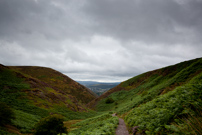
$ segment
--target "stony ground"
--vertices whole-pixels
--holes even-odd
[[[116,135],[129,135],[129,133],[127,129],[126,125],[123,119],[119,118],[119,124],[116,130]],[[116,114],[112,114],[112,116],[116,116]]]
[[[116,130],[116,135],[129,135],[129,133],[125,124],[124,120],[120,118],[119,119],[119,124]]]

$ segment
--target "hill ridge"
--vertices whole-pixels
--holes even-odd
[[[95,97],[95,94],[90,90],[84,86],[73,80],[67,76],[61,73],[60,72],[48,67],[32,66],[10,66],[10,68],[20,72],[31,76],[49,84],[51,84],[51,86],[57,89],[63,90],[64,91],[68,94],[72,92],[76,95],[83,94],[80,92],[82,91],[86,91],[85,92],[90,94],[92,96],[90,97]],[[81,100],[86,96],[80,96],[79,100],[80,99]],[[87,101],[81,101],[87,103],[90,99]],[[66,86],[62,86],[63,84],[67,84]],[[74,89],[74,87],[77,87],[77,89]],[[79,88],[81,91],[78,91]],[[68,90],[69,92],[66,91]]]
[[[113,134],[118,124],[118,117],[112,117],[113,113],[123,118],[131,134],[134,126],[137,134],[145,133],[148,134],[170,134],[181,133],[179,134],[196,133],[195,129],[191,128],[190,123],[194,119],[202,119],[202,82],[202,58],[198,58],[189,61],[185,61],[177,64],[146,72],[131,78],[121,83],[117,86],[104,93],[101,97],[96,98],[83,86],[68,77],[64,77],[60,72],[48,68],[32,66],[26,67],[22,66],[18,67],[7,67],[3,65],[0,65],[0,103],[3,102],[11,106],[17,117],[14,121],[14,126],[24,132],[28,133],[32,132],[35,123],[41,118],[55,113],[64,116],[66,120],[70,120],[64,124],[78,123],[69,127],[70,134],[76,134],[87,133],[94,134],[98,132],[104,134]],[[200,126],[202,123],[198,123],[193,126]],[[92,107],[95,111],[88,108]],[[82,121],[81,119],[87,119]]]
[[[172,72],[172,74],[171,75],[170,73],[170,71],[174,71],[178,69],[183,69],[185,65],[186,66],[195,62],[202,59],[202,58],[195,58],[197,59],[189,60],[172,65],[165,67],[157,69],[140,74],[129,79],[120,83],[120,84],[113,88],[109,90],[104,93],[99,97],[91,101],[88,105],[90,107],[94,108],[97,102],[98,102],[103,99],[108,97],[112,93],[124,90],[128,91],[129,90],[134,89],[143,83],[145,83],[143,82],[151,76],[151,75],[158,74],[165,76],[167,76],[169,73],[170,75],[171,77],[174,76],[177,71],[176,72]],[[201,70],[197,72],[200,73],[202,70],[202,69],[199,69]],[[142,76],[144,77],[141,77]],[[173,86],[174,88],[174,85]]]
[[[182,120],[189,118],[189,122],[193,119],[201,119],[202,105],[202,83],[201,85],[202,77],[202,58],[198,58],[192,60],[181,62],[176,64],[151,71],[146,72],[131,78],[121,83],[117,86],[109,90],[99,97],[91,101],[88,106],[98,111],[111,111],[115,112],[124,119],[128,126],[131,133],[133,127],[138,127],[138,133],[145,132],[148,134],[165,134],[180,133],[184,134],[196,131],[192,127],[188,130],[184,130],[186,126],[187,122]]]

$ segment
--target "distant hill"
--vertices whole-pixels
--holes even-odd
[[[103,93],[116,86],[121,83],[119,82],[110,83],[106,82],[102,82],[88,81],[76,81],[85,86],[91,90],[96,94],[99,96],[103,94]]]

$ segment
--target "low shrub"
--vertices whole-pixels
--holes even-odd
[[[114,102],[115,101],[111,98],[108,98],[105,102],[106,104],[110,104]]]
[[[11,124],[12,119],[15,119],[15,115],[12,109],[6,104],[2,102],[0,102],[0,126],[8,124]]]
[[[63,120],[64,122],[64,120],[62,116],[55,114],[56,115],[52,115],[44,118],[39,121],[35,126],[35,130],[36,130],[34,134],[37,135],[55,135],[65,133],[67,133],[67,129],[64,126]]]

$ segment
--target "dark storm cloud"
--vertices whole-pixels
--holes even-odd
[[[28,34],[32,32],[34,27],[34,23],[30,23],[35,20],[34,15],[40,13],[41,7],[37,6],[36,2],[35,2],[31,0],[26,1],[22,0],[17,1],[15,0],[1,0],[0,3],[0,15],[1,19],[0,24],[1,31],[0,32],[1,38],[4,37],[8,40],[9,39],[10,39],[14,40],[14,36],[15,38],[18,34],[22,34],[22,32],[24,32]],[[30,20],[29,21],[29,22],[26,21]]]
[[[202,44],[202,40],[201,36],[202,32],[202,0],[67,0],[0,0],[0,63],[7,65],[33,65],[50,67],[60,71],[75,79],[80,80],[117,81],[122,81],[146,71],[151,70],[193,58],[201,57]]]
[[[121,38],[123,40],[132,40],[145,41],[148,43],[166,43],[170,44],[175,43],[194,43],[201,42],[201,36],[198,34],[202,32],[202,16],[201,18],[202,10],[202,0],[186,0],[184,1],[166,0],[108,0],[90,0],[85,10],[89,16],[90,15],[97,23],[94,28],[102,32],[103,35],[111,35],[117,38]]]
[[[2,39],[3,37],[8,40],[18,40],[25,41],[25,36],[27,37],[31,36],[31,38],[35,37],[40,40],[40,38],[44,38],[47,40],[60,40],[66,38],[76,38],[80,36],[79,32],[81,33],[86,30],[82,26],[86,24],[83,20],[83,24],[79,24],[83,17],[79,18],[79,10],[78,12],[78,17],[76,9],[80,7],[78,3],[78,7],[73,7],[75,6],[74,2],[70,1],[65,1],[61,0],[57,1],[53,0],[17,0],[19,1],[13,0],[0,0],[0,18],[1,16],[0,26],[1,31],[0,33]]]

